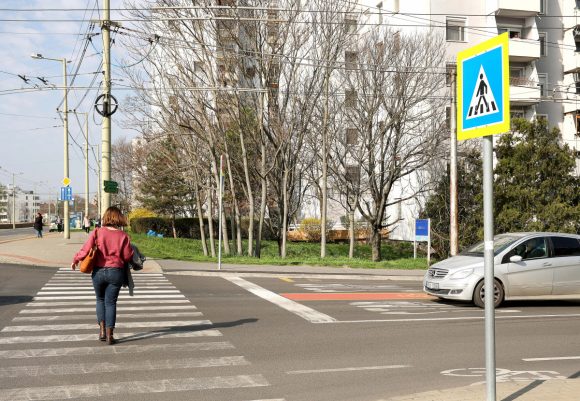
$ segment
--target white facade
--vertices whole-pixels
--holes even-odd
[[[11,223],[12,221],[13,209],[15,212],[15,223],[28,222],[32,222],[40,209],[40,196],[34,193],[34,191],[24,191],[17,187],[15,191],[15,204],[13,204],[13,192],[12,187],[7,187],[5,195],[0,197],[0,223]]]

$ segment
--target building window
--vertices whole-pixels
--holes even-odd
[[[446,85],[449,86],[450,86],[453,80],[455,73],[456,64],[454,63],[447,63],[446,66]]]
[[[466,19],[462,18],[450,17],[446,17],[446,41],[465,41],[465,33]]]
[[[348,108],[355,108],[357,103],[357,94],[355,90],[354,89],[350,89],[345,91],[345,106]]]
[[[446,113],[445,126],[447,130],[451,129],[451,109],[448,105],[446,108]]]
[[[347,181],[347,182],[356,187],[358,186],[360,179],[360,166],[356,165],[349,165],[351,166],[346,166],[345,177]]]
[[[580,136],[580,111],[576,111],[575,119],[576,131],[576,136]]]
[[[575,7],[576,9],[580,9],[580,0],[576,0],[575,3],[576,3]]]
[[[547,82],[548,78],[546,73],[539,73],[538,76],[538,85],[540,89],[540,96],[544,98],[547,94]]]
[[[509,38],[512,39],[518,39],[522,38],[522,36],[521,27],[498,27],[498,33],[501,34],[507,32],[509,33]]]
[[[511,119],[520,118],[525,118],[525,110],[522,108],[515,108],[515,107],[510,109],[510,115]]]
[[[540,10],[539,14],[541,15],[545,15],[547,11],[547,1],[545,0],[540,0]]]
[[[536,120],[541,121],[539,120],[544,121],[547,123],[548,119],[548,115],[546,114],[537,114],[536,116]]]
[[[580,81],[575,81],[575,92],[576,94],[580,94]]]
[[[546,32],[539,32],[540,51],[540,55],[542,56],[546,56],[547,54],[547,36]]]
[[[344,18],[345,29],[346,33],[351,34],[355,34],[357,31],[357,16],[354,14],[347,13]]]
[[[356,145],[358,142],[358,132],[356,128],[347,128],[346,131],[346,145]]]
[[[346,51],[345,54],[345,69],[348,70],[353,70],[357,68],[358,60],[358,52],[352,51]]]

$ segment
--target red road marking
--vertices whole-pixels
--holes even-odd
[[[282,293],[280,295],[288,299],[298,301],[314,301],[337,300],[355,301],[364,300],[387,300],[410,299],[432,299],[435,297],[422,293]]]

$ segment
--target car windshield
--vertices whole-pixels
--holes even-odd
[[[503,234],[494,237],[494,255],[498,254],[504,250],[516,241],[520,239],[522,236],[508,235]],[[476,256],[483,256],[484,252],[484,243],[483,241],[468,248],[461,253],[461,255]]]

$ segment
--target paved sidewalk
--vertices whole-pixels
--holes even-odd
[[[21,236],[8,239],[0,238],[0,262],[4,263],[23,264],[35,266],[56,267],[70,267],[74,254],[80,249],[87,238],[87,234],[83,232],[71,232],[68,240],[64,239],[62,233],[51,232],[53,233],[45,233],[43,238],[36,238],[36,236]],[[144,267],[143,272],[161,272],[161,267],[153,260],[146,260]]]
[[[352,276],[362,279],[421,280],[424,274],[422,270],[395,270],[336,268],[304,266],[238,265],[225,263],[218,272],[216,263],[185,262],[172,260],[153,260],[147,259],[143,272],[160,272],[164,269],[168,271],[190,271],[200,275],[214,275],[229,274],[262,276],[267,275],[304,275],[328,278]],[[73,256],[80,248],[88,236],[82,232],[71,232],[71,238],[67,240],[63,239],[62,233],[47,233],[41,240],[31,235],[8,239],[0,239],[0,262],[38,266],[69,267]],[[497,401],[580,401],[580,379],[548,380],[502,382],[497,384]],[[433,391],[381,399],[376,401],[486,401],[486,385],[475,385],[443,390]]]

